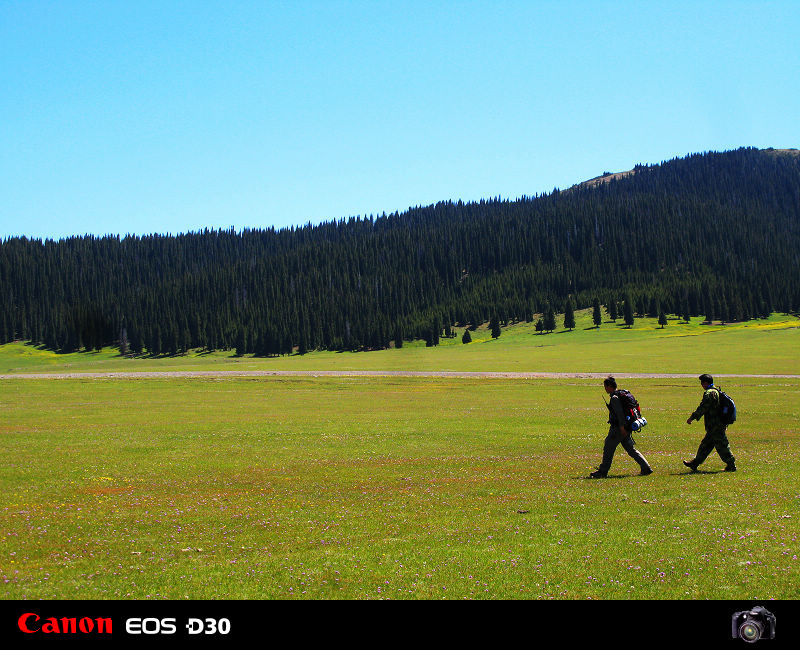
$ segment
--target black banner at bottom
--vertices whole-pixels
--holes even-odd
[[[128,645],[151,646],[178,640],[188,645],[218,646],[237,641],[261,641],[276,645],[287,635],[303,643],[339,638],[344,642],[383,643],[476,643],[478,639],[490,640],[493,645],[530,644],[531,648],[552,642],[603,642],[618,647],[639,647],[655,641],[671,644],[740,647],[757,643],[764,648],[796,647],[800,641],[800,601],[737,602],[731,601],[368,601],[0,601],[0,639],[14,641],[13,647],[23,647],[29,643],[53,642],[68,637],[81,642],[105,643],[123,641]]]

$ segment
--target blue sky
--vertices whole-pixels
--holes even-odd
[[[800,4],[797,0],[736,2],[472,1],[372,1],[216,2],[211,0],[108,2],[1,0],[0,5],[0,238],[19,235],[54,239],[74,235],[177,233],[213,228],[276,228],[407,209],[447,199],[468,201],[546,193],[610,171],[620,171],[697,152],[741,147],[800,148]]]

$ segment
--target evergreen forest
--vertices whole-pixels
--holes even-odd
[[[603,177],[562,190],[513,200],[498,198],[467,203],[447,201],[398,213],[353,217],[286,229],[207,230],[177,235],[76,236],[56,241],[13,237],[0,243],[0,344],[22,339],[62,352],[118,346],[123,354],[172,355],[196,348],[269,356],[311,351],[380,349],[422,339],[434,346],[457,327],[533,320],[536,316],[602,306],[612,318],[670,313],[682,317],[701,316],[710,321],[738,321],[800,309],[800,155],[799,151],[744,148],[734,151],[700,153]]]

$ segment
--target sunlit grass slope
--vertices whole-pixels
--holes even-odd
[[[40,372],[104,372],[171,370],[361,370],[559,372],[669,373],[792,374],[800,373],[800,321],[796,316],[774,315],[768,319],[740,323],[704,325],[699,318],[686,323],[673,318],[663,330],[654,319],[638,319],[630,330],[618,322],[605,322],[598,328],[593,328],[589,311],[579,311],[577,315],[577,327],[570,332],[561,326],[551,334],[537,334],[532,323],[517,323],[504,328],[499,339],[492,339],[485,325],[472,333],[473,343],[461,344],[462,329],[457,329],[455,338],[443,339],[438,347],[426,348],[423,342],[407,343],[400,349],[352,353],[318,352],[274,358],[238,357],[232,352],[203,353],[196,351],[174,357],[152,358],[122,358],[115,349],[62,355],[21,343],[0,346],[0,374]]]

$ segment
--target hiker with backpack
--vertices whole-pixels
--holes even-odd
[[[647,422],[642,418],[638,402],[629,391],[617,388],[617,383],[614,377],[610,376],[604,380],[604,389],[611,397],[607,405],[609,413],[609,431],[604,443],[602,460],[598,469],[590,474],[588,478],[606,478],[611,465],[617,446],[621,444],[623,448],[639,465],[641,469],[640,474],[644,476],[651,474],[653,470],[643,455],[636,449],[632,434],[633,430],[637,430]]]
[[[731,451],[726,432],[727,426],[735,420],[735,406],[730,398],[714,385],[713,378],[710,374],[702,374],[699,379],[704,391],[703,397],[699,407],[687,418],[687,425],[703,417],[706,434],[700,444],[694,459],[688,461],[684,460],[683,464],[694,472],[706,459],[714,448],[726,466],[725,471],[731,472],[736,471],[735,459]]]

